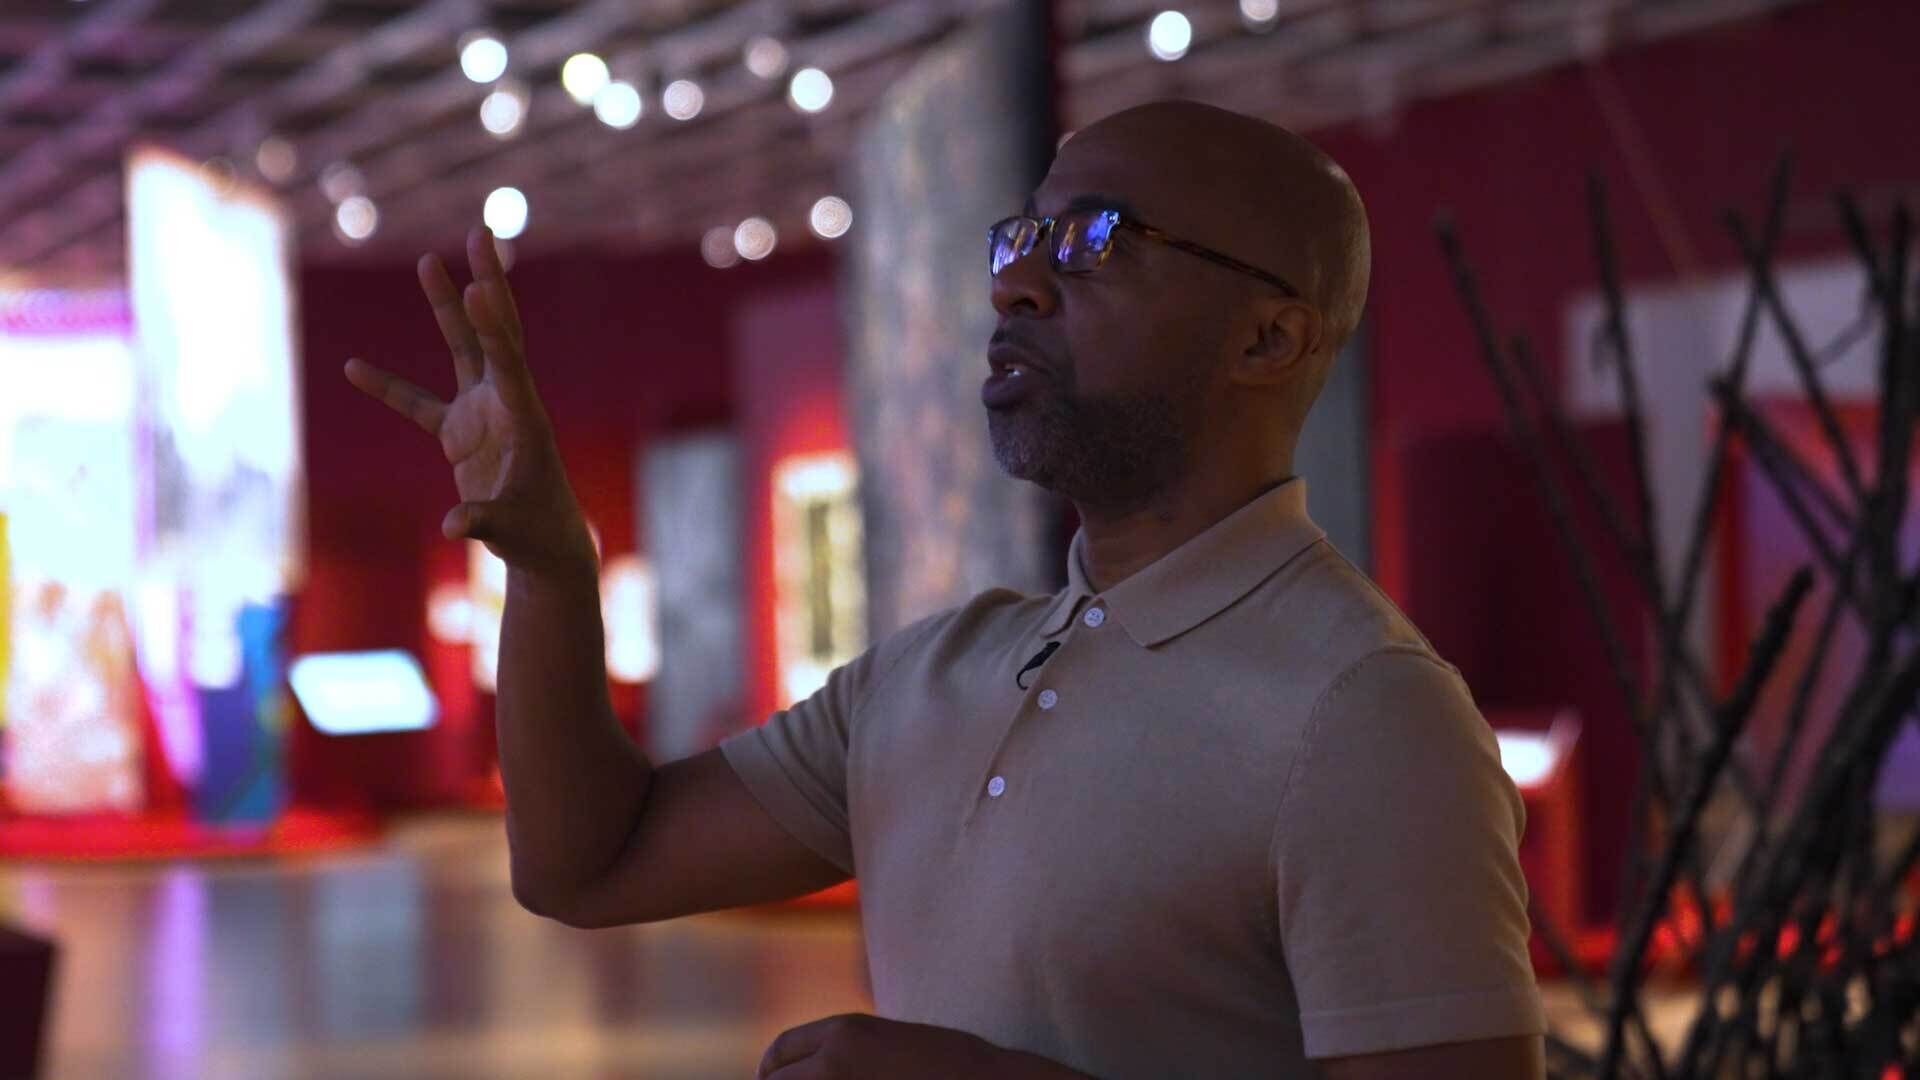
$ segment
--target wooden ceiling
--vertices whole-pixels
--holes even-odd
[[[154,142],[281,191],[298,225],[301,259],[314,262],[402,259],[460,236],[494,188],[511,184],[525,192],[533,211],[521,251],[587,246],[628,249],[697,244],[705,230],[759,213],[798,238],[813,198],[832,192],[861,115],[918,54],[990,0],[582,0],[0,0],[0,273],[54,276],[113,274],[124,260],[123,156],[131,145]],[[1171,95],[1206,100],[1309,130],[1641,42],[1758,14],[1799,0],[1268,0],[1273,22],[1250,28],[1235,0],[1060,0],[1065,118],[1074,127],[1137,102]],[[482,129],[478,107],[490,88],[467,79],[458,64],[461,40],[481,28],[501,38],[529,103],[519,134],[503,140]],[[560,87],[560,65],[577,51],[593,51],[646,95],[646,115],[628,130],[607,128]],[[785,43],[793,67],[821,67],[836,83],[831,107],[813,116],[789,105],[786,79],[754,76],[742,61],[746,43],[764,34]],[[344,163],[379,211],[379,230],[357,246],[341,239],[320,176]],[[1173,64],[1154,60],[1145,44],[1147,22],[1168,6],[1183,10],[1192,25],[1192,50]],[[665,116],[659,88],[679,77],[700,83],[705,109],[685,123]],[[263,177],[261,145],[271,138],[289,172]]]

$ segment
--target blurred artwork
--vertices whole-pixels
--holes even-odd
[[[143,762],[137,685],[130,637],[120,596],[111,590],[73,591],[57,582],[45,581],[16,594],[12,620],[17,648],[6,692],[6,710],[12,718],[6,735],[8,795],[15,808],[29,813],[58,814],[141,810],[144,796]]]
[[[270,196],[164,152],[145,148],[133,154],[128,179],[132,290],[153,490],[143,557],[181,567],[202,601],[235,616],[243,605],[286,593],[298,581],[304,556],[301,432],[288,221]]]
[[[7,712],[4,689],[10,677],[12,646],[12,606],[13,602],[11,549],[8,531],[9,525],[6,512],[0,508],[0,740],[4,740]],[[6,769],[4,752],[0,752],[0,784],[4,783]]]
[[[678,436],[653,443],[643,451],[637,506],[643,507],[640,533],[654,562],[657,583],[655,620],[661,667],[648,694],[647,750],[659,760],[676,760],[710,748],[745,721],[742,699],[744,636],[742,519],[739,440],[732,432],[718,431]]]
[[[472,676],[477,687],[490,695],[496,691],[500,635],[505,606],[508,570],[506,564],[478,541],[468,540],[467,544],[468,556],[468,641],[472,650]]]
[[[777,654],[784,707],[819,690],[832,670],[854,659],[866,648],[866,600],[862,568],[861,522],[857,500],[856,466],[850,454],[840,452],[792,457],[775,466],[773,477]]]
[[[1038,488],[1006,479],[992,458],[978,389],[987,372],[985,350],[996,321],[989,302],[984,241],[986,225],[1018,210],[1054,155],[1046,4],[1020,0],[991,9],[934,49],[879,99],[856,142],[853,202],[859,209],[847,284],[849,415],[861,470],[871,631],[880,636],[995,585],[1045,593],[1065,580],[1060,505]]]
[[[304,563],[304,487],[289,220],[270,192],[162,150],[143,146],[130,155],[127,181],[131,292],[135,315],[142,498],[135,523],[140,601],[159,607],[135,614],[153,654],[143,657],[163,744],[178,748],[199,769],[194,803],[203,821],[254,822],[276,815],[283,798],[280,758],[285,711],[285,666],[278,639],[287,598],[299,584]]]
[[[140,694],[126,594],[134,566],[133,524],[137,505],[134,378],[124,294],[111,290],[0,290],[0,437],[0,498],[6,518],[5,600],[7,655],[4,701],[4,775],[12,806],[29,813],[62,814],[140,810],[146,796]]]
[[[230,683],[198,686],[197,698],[205,737],[201,773],[192,795],[197,819],[217,823],[259,823],[277,818],[286,804],[284,748],[291,707],[284,643],[287,603],[282,600],[269,603],[248,603],[237,615],[231,632],[240,645],[236,671]]]
[[[606,668],[611,682],[640,685],[653,679],[660,666],[660,652],[656,631],[658,590],[651,563],[633,552],[602,559],[600,588]],[[471,646],[471,673],[475,686],[489,695],[497,692],[500,640],[507,594],[508,566],[481,542],[467,541],[468,575],[465,595],[445,594],[429,598],[429,629],[443,640]]]
[[[644,684],[654,679],[660,669],[660,652],[655,626],[658,607],[656,575],[650,562],[639,554],[628,553],[607,558],[603,563],[600,589],[608,677],[615,683]]]

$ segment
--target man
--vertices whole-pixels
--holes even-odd
[[[1370,257],[1364,211],[1345,173],[1302,139],[1259,121],[1191,103],[1160,103],[1092,124],[1067,142],[1025,212],[990,230],[991,295],[999,317],[982,394],[994,454],[1008,472],[1071,498],[1081,515],[1065,591],[1045,598],[994,590],[882,641],[810,698],[711,752],[655,768],[619,730],[606,700],[594,557],[525,364],[518,318],[490,241],[476,232],[464,299],[431,256],[420,275],[454,356],[459,390],[450,404],[356,360],[348,378],[439,437],[464,501],[446,517],[446,535],[483,539],[510,565],[497,713],[515,894],[529,909],[580,927],[639,922],[805,894],[858,874],[878,1017],[836,1017],[787,1032],[766,1051],[761,1077],[1130,1077],[1529,1078],[1541,1075],[1543,1021],[1526,954],[1525,886],[1515,859],[1522,809],[1466,687],[1399,612],[1314,528],[1290,460],[1302,423],[1364,304]]]

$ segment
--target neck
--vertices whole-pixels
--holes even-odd
[[[1076,502],[1083,538],[1084,571],[1091,587],[1099,592],[1120,583],[1291,478],[1291,469],[1285,466],[1275,473],[1208,483],[1193,480],[1154,496],[1146,504],[1121,509]]]

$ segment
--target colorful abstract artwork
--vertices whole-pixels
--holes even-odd
[[[146,799],[140,697],[126,596],[134,565],[133,523],[137,504],[134,367],[125,294],[116,289],[0,289],[0,400],[0,507],[5,513],[6,674],[1,741],[8,801],[20,811],[50,815],[139,810]]]
[[[304,487],[289,220],[271,194],[162,150],[135,149],[128,164],[130,286],[134,313],[141,500],[134,523],[144,666],[163,745],[179,749],[178,760],[192,782],[195,809],[204,821],[243,823],[272,819],[285,797],[281,758],[288,703],[282,631],[286,604],[302,578],[305,558]]]

